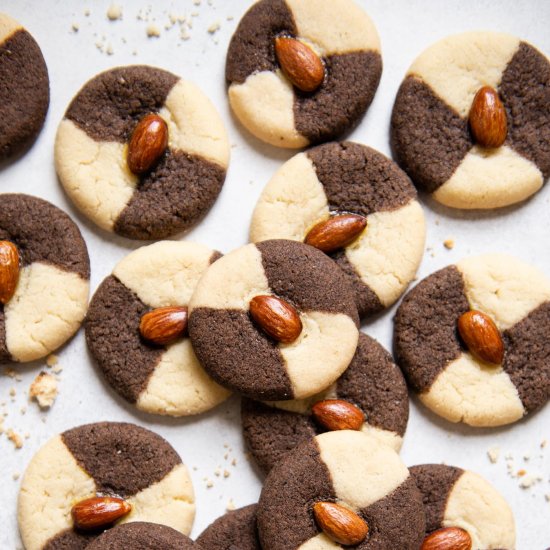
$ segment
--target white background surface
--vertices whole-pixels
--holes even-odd
[[[252,209],[262,188],[280,164],[295,153],[263,145],[246,133],[230,114],[225,94],[224,65],[227,44],[249,1],[204,0],[197,6],[190,0],[156,2],[121,0],[123,19],[112,23],[105,15],[110,2],[0,0],[0,9],[22,22],[34,36],[43,50],[50,74],[51,102],[46,124],[35,146],[22,158],[0,170],[0,191],[23,192],[46,198],[69,213],[78,224],[89,247],[92,270],[92,293],[121,257],[144,243],[132,242],[101,231],[81,216],[64,195],[54,172],[53,147],[56,128],[72,96],[94,74],[117,65],[143,63],[160,66],[196,83],[210,96],[225,121],[232,145],[232,159],[224,189],[207,218],[186,237],[226,252],[245,243]],[[50,412],[39,412],[37,403],[27,403],[27,388],[46,363],[16,366],[22,381],[0,374],[0,413],[7,414],[4,426],[29,437],[18,451],[4,435],[0,437],[0,550],[12,550],[21,546],[16,523],[16,502],[19,482],[12,477],[22,472],[37,449],[54,434],[79,424],[103,420],[134,422],[160,433],[174,446],[190,469],[197,497],[197,514],[193,536],[197,536],[210,522],[223,513],[230,499],[239,507],[258,500],[262,478],[245,457],[240,429],[237,397],[199,418],[175,420],[141,414],[115,395],[92,364],[81,332],[58,353],[61,371],[58,398]],[[406,463],[445,462],[476,471],[493,483],[507,498],[515,513],[519,550],[543,550],[550,545],[550,482],[550,444],[543,450],[539,444],[550,435],[550,406],[518,424],[498,429],[472,429],[447,423],[428,412],[413,399],[402,455]],[[366,116],[350,138],[389,154],[388,131],[391,109],[398,86],[412,60],[432,42],[449,34],[473,29],[491,29],[519,35],[550,55],[550,0],[402,0],[359,0],[373,19],[381,36],[384,68],[380,87]],[[538,266],[550,276],[550,204],[550,189],[548,185],[532,199],[521,205],[487,213],[465,213],[444,209],[422,195],[428,224],[427,250],[419,272],[420,278],[464,256],[494,251],[507,252]],[[362,327],[390,348],[394,309]],[[513,455],[514,472],[522,468],[544,479],[527,491],[506,473],[505,454]],[[195,12],[189,41],[180,40],[178,25],[166,31],[169,13],[190,15]],[[502,452],[498,464],[490,464],[486,452],[497,445]],[[161,30],[160,38],[146,38],[146,26],[153,21]],[[456,245],[450,252],[442,246],[445,238],[454,238]],[[99,51],[95,42],[112,47],[113,56]],[[138,12],[149,10],[149,23],[137,18]],[[231,472],[228,478],[214,475],[217,468]],[[221,27],[214,35],[206,31],[216,21]],[[70,30],[73,23],[80,25],[78,33]],[[16,397],[10,398],[10,388],[16,389]],[[214,485],[207,489],[207,478]]]

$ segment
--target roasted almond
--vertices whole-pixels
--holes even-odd
[[[504,344],[499,330],[491,318],[483,312],[475,310],[471,310],[459,316],[458,323],[458,330],[461,338],[468,349],[474,356],[482,361],[493,364],[501,364],[504,357]]]
[[[159,345],[164,345],[179,337],[183,337],[186,334],[188,321],[188,307],[168,306],[155,309],[145,314],[141,317],[139,328],[141,336],[145,339]]]
[[[294,38],[281,36],[275,38],[275,53],[280,66],[284,73],[293,85],[300,90],[306,92],[314,92],[322,83],[325,76],[325,70],[324,65],[320,57],[306,44]]]
[[[326,253],[329,253],[346,246],[352,243],[366,227],[367,221],[365,217],[354,214],[342,214],[330,217],[329,219],[318,223],[309,231],[304,240],[306,244],[313,246]]]
[[[253,297],[249,304],[250,315],[255,323],[269,336],[278,342],[286,343],[290,343],[296,340],[302,331],[302,323],[298,313],[294,307],[285,301],[277,297],[270,295],[260,295]]]
[[[369,529],[367,523],[353,511],[345,507],[335,503],[329,502],[317,502],[313,508],[314,517],[318,525],[327,536],[334,541],[340,544],[347,545],[356,545],[360,543],[367,537]]]
[[[4,240],[0,242],[0,303],[5,304],[13,297],[18,283],[20,270],[20,264],[19,253],[16,246],[12,242]]]
[[[111,497],[93,497],[79,502],[72,507],[71,513],[75,528],[83,530],[96,530],[110,525],[130,512],[132,508],[130,504],[121,498]]]
[[[497,93],[492,87],[484,86],[478,90],[473,100],[469,115],[469,123],[472,134],[476,142],[483,147],[495,148],[501,146],[505,141],[507,134],[507,121],[505,108]]]
[[[468,532],[463,529],[456,527],[449,527],[439,529],[426,536],[421,547],[421,550],[471,550],[472,546],[472,541]]]
[[[133,132],[128,145],[127,157],[127,161],[130,171],[137,175],[145,173],[152,169],[164,153],[168,145],[168,128],[166,122],[158,114],[147,114],[138,123]]]
[[[316,422],[325,428],[332,431],[341,430],[359,430],[363,424],[364,420],[364,414],[359,408],[345,400],[335,399],[327,399],[315,403],[312,408],[312,414]]]

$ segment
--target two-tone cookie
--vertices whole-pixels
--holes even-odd
[[[165,524],[187,535],[191,530],[195,512],[194,495],[190,477],[178,454],[163,438],[150,431],[132,424],[104,422],[77,427],[52,438],[35,455],[26,470],[21,485],[18,506],[18,519],[20,532],[26,550],[82,550],[109,525],[89,530],[74,527],[77,517],[72,512],[77,505],[91,498],[106,497],[121,499],[129,511],[118,522],[142,521]],[[89,524],[99,514],[96,506],[83,515]]]
[[[49,81],[47,68],[40,48],[29,32],[19,23],[7,15],[0,12],[0,94],[0,162],[19,153],[32,143],[43,126],[49,104]]]
[[[367,228],[342,241],[342,229],[339,224],[327,229],[321,244],[340,238],[339,242],[330,245],[327,251],[347,275],[354,288],[358,310],[361,318],[376,313],[393,304],[414,277],[422,257],[425,239],[425,224],[423,212],[416,198],[416,191],[407,175],[392,161],[372,148],[356,143],[344,142],[324,144],[294,156],[279,169],[264,189],[253,214],[249,237],[255,242],[271,238],[282,238],[308,242],[309,237],[321,222],[333,223],[340,219],[361,216]]]
[[[426,514],[426,535],[434,539],[453,536],[470,542],[471,546],[462,545],[473,550],[513,550],[515,546],[515,524],[513,514],[508,504],[498,491],[483,478],[476,473],[452,466],[432,464],[424,464],[411,467],[410,472],[423,497]],[[467,531],[465,536],[460,530]],[[438,547],[434,541],[432,547]]]
[[[329,429],[340,429],[352,422],[355,428],[371,435],[376,439],[398,451],[401,446],[408,419],[409,408],[407,387],[403,375],[388,352],[378,342],[361,332],[356,353],[350,365],[343,374],[331,387],[317,395],[302,401],[259,402],[243,398],[241,413],[244,437],[252,456],[263,471],[267,472],[289,451],[301,443]],[[316,413],[311,413],[314,405]]]
[[[550,63],[546,56],[524,41],[503,33],[480,31],[450,36],[436,43],[426,50],[413,62],[398,92],[392,115],[391,140],[397,160],[419,188],[429,193],[440,203],[457,208],[497,208],[522,201],[539,190],[550,174],[550,116],[548,108],[550,92]]]
[[[241,247],[221,258],[208,269],[197,285],[189,306],[189,330],[194,350],[205,370],[220,384],[254,399],[265,400],[301,399],[312,395],[326,388],[340,376],[352,360],[358,341],[358,318],[352,290],[343,272],[325,254],[310,246],[290,240],[271,240]]]
[[[186,308],[197,283],[204,271],[221,255],[205,246],[190,242],[163,241],[133,251],[115,266],[112,274],[103,281],[91,301],[86,323],[86,336],[88,347],[107,380],[117,393],[141,410],[151,413],[175,416],[191,415],[201,413],[217,405],[229,396],[229,391],[216,384],[204,371],[196,357],[186,331],[187,315]]]
[[[63,344],[78,330],[86,313],[89,289],[90,267],[87,248],[79,229],[69,216],[55,206],[44,200],[24,194],[0,194],[0,363],[13,362],[27,362],[44,357]]]
[[[464,422],[473,426],[496,426],[514,422],[543,406],[550,397],[550,345],[547,335],[550,328],[550,281],[540,271],[510,256],[494,254],[468,258],[440,270],[424,279],[405,297],[396,314],[394,341],[397,361],[413,389],[419,393],[420,400],[435,413],[453,422]]]
[[[233,111],[244,126],[259,139],[278,147],[297,148],[333,139],[357,123],[372,101],[380,79],[382,68],[379,37],[374,24],[364,11],[351,0],[261,0],[251,7],[242,19],[229,45],[226,63],[226,78],[229,84],[228,95]]]
[[[127,66],[109,70],[94,77],[80,90],[69,106],[58,129],[55,146],[55,161],[57,172],[67,194],[81,211],[101,228],[134,239],[159,239],[190,228],[204,216],[218,196],[224,181],[229,160],[229,144],[222,121],[208,98],[194,85],[169,72],[151,66]]]

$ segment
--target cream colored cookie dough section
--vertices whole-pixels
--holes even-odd
[[[395,432],[388,430],[382,429],[371,425],[366,422],[362,424],[361,430],[362,432],[372,437],[382,444],[386,445],[392,449],[396,452],[399,452],[401,448],[403,443],[403,439],[400,435]]]
[[[132,505],[132,512],[119,523],[125,523],[138,521],[158,523],[169,526],[186,535],[190,533],[192,528],[195,514],[195,499],[192,484],[187,469],[184,464],[179,464],[159,482],[154,484],[126,500]]]
[[[125,145],[121,143],[95,141],[68,119],[62,119],[57,132],[54,151],[56,171],[67,194],[80,210],[102,228],[108,231],[113,231],[114,223],[131,198],[137,185],[138,178],[127,169]]]
[[[15,32],[23,29],[21,24],[4,13],[0,13],[0,45],[6,40]]]
[[[504,331],[523,319],[533,310],[546,301],[550,300],[550,281],[544,274],[534,267],[519,260],[512,256],[501,254],[491,254],[467,258],[457,263],[457,267],[464,277],[465,293],[471,308],[483,311],[492,318],[500,330]]]
[[[518,154],[506,145],[495,149],[486,149],[476,145],[469,151],[451,177],[433,193],[434,198],[439,202],[451,207],[467,209],[486,208],[498,208],[522,201],[538,191],[543,185],[543,175],[536,165]]]
[[[380,40],[376,29],[372,21],[362,8],[351,0],[285,0],[292,13],[297,29],[297,33],[300,38],[305,38],[313,44],[322,56],[342,54],[360,50],[369,50],[380,51]]]
[[[496,89],[500,84],[503,73],[521,43],[518,38],[506,34],[486,31],[473,31],[447,37],[428,48],[415,60],[409,69],[408,74],[417,76],[432,88],[435,93],[463,117],[467,117],[475,94],[483,86],[490,86]]]
[[[298,550],[331,550],[344,548],[341,545],[334,542],[330,539],[323,533],[321,533],[310,539],[298,547]]]
[[[439,374],[429,390],[419,396],[422,402],[437,414],[452,422],[463,422],[472,426],[481,427],[488,427],[504,425],[519,420],[525,412],[517,390],[507,374],[501,367],[489,366],[482,363],[473,358],[469,353],[463,353],[459,358],[451,363]]]
[[[402,293],[415,275],[423,254],[426,233],[424,215],[421,207],[417,201],[413,200],[405,206],[395,210],[384,212],[375,212],[367,217],[367,227],[359,239],[346,248],[346,255],[363,282],[374,291],[383,305],[387,307],[394,303]]]
[[[34,360],[45,356],[66,342],[79,328],[86,313],[89,288],[89,282],[81,278],[78,274],[64,271],[52,265],[36,262],[21,269],[19,281],[14,296],[4,307],[7,349],[16,361],[25,362]]]
[[[465,471],[454,485],[448,498],[442,523],[444,527],[451,526],[460,527],[468,531],[472,539],[472,550],[488,550],[505,548],[511,550],[515,548],[515,524],[513,514],[509,506],[502,496],[482,477],[472,472]]]
[[[295,127],[293,107],[294,103],[294,93],[291,84],[283,75],[279,69],[275,72],[265,71],[252,74],[242,84],[232,83],[229,87],[228,94],[231,107],[242,124],[253,134],[260,139],[268,143],[279,147],[294,148],[305,147],[309,142],[305,137],[299,134]]]
[[[173,149],[179,149],[191,154],[197,155],[220,165],[224,168],[228,168],[230,151],[228,138],[222,121],[214,106],[198,87],[190,82],[179,80],[172,89],[165,100],[164,106],[158,113],[167,121],[169,132],[169,147]]]
[[[137,408],[151,413],[175,416],[183,416],[199,414],[214,407],[223,401],[230,395],[229,391],[216,384],[204,371],[194,353],[189,338],[170,346],[161,359],[150,378],[146,387],[139,396],[136,404]]]
[[[36,454],[30,463],[22,480],[18,503],[18,520],[21,536],[26,550],[42,550],[46,542],[55,535],[72,527],[71,508],[78,501],[95,496],[96,488],[94,481],[78,464],[63,442],[61,436],[56,436],[45,444]]]

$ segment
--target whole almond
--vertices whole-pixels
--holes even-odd
[[[354,214],[342,214],[330,217],[329,219],[318,223],[309,231],[304,240],[306,244],[313,246],[326,253],[329,253],[346,246],[352,243],[366,227],[367,221],[365,217]]]
[[[341,430],[360,430],[364,420],[364,414],[360,409],[348,401],[337,399],[327,399],[315,403],[312,408],[312,414],[317,423],[327,429],[332,431]]]
[[[426,536],[421,547],[421,550],[471,550],[472,546],[472,541],[468,532],[458,527],[448,527],[439,529]]]
[[[309,46],[294,38],[288,37],[275,37],[275,51],[277,59],[284,73],[294,86],[300,90],[306,92],[314,92],[322,83],[325,76],[325,69],[321,59]]]
[[[296,340],[302,331],[302,323],[298,313],[294,307],[285,301],[277,297],[270,295],[260,295],[253,297],[249,304],[250,315],[255,323],[269,336],[278,342],[286,343],[290,343]]]
[[[158,114],[147,114],[138,123],[133,132],[128,145],[127,160],[128,166],[131,172],[138,175],[148,172],[158,161],[165,151],[168,145],[168,128],[166,122]]]
[[[141,336],[145,339],[159,345],[164,345],[179,337],[183,337],[186,334],[188,321],[188,307],[168,306],[155,309],[145,314],[141,317],[139,328]]]
[[[473,100],[469,115],[469,120],[471,131],[476,142],[483,147],[495,148],[501,146],[505,141],[507,134],[507,123],[506,112],[497,92],[492,87],[484,86],[478,90]]]
[[[5,304],[13,297],[18,283],[20,270],[20,262],[19,253],[16,246],[12,242],[4,240],[0,242],[0,303]]]
[[[360,543],[367,537],[369,530],[367,523],[353,511],[345,507],[335,503],[329,502],[317,502],[313,508],[314,517],[318,525],[327,536],[334,541],[340,544],[347,545],[356,545]]]
[[[475,310],[471,310],[459,316],[458,323],[458,330],[461,337],[470,352],[477,358],[485,362],[493,364],[501,364],[504,357],[504,344],[499,330],[491,318],[483,312]]]
[[[79,502],[72,507],[71,512],[72,517],[75,527],[82,530],[94,530],[109,526],[117,520],[128,514],[132,508],[130,504],[121,498],[111,497],[93,497]]]

